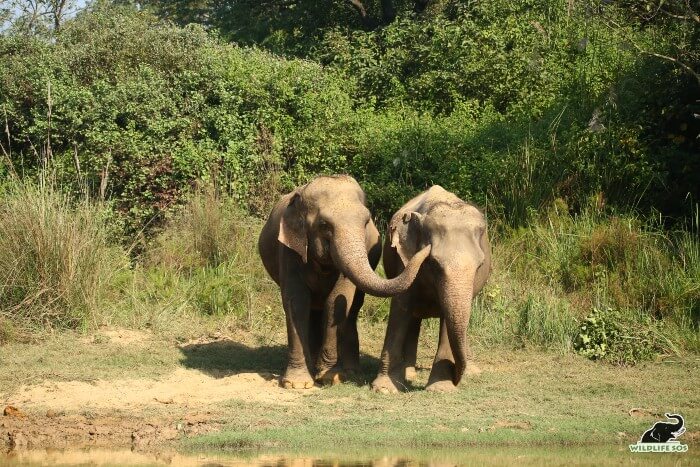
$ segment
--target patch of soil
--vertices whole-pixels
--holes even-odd
[[[532,429],[532,424],[527,421],[515,421],[501,420],[497,420],[490,426],[482,431],[493,431],[506,428],[507,429],[528,430]]]
[[[119,328],[115,328],[111,329],[102,329],[94,335],[82,339],[83,342],[88,344],[106,341],[118,345],[125,345],[142,344],[151,339],[152,334],[149,332]]]
[[[102,409],[128,409],[147,406],[175,405],[185,407],[199,407],[232,399],[269,403],[287,403],[303,396],[300,392],[285,390],[279,387],[277,378],[273,374],[241,373],[220,377],[206,374],[194,369],[179,368],[165,378],[158,380],[136,379],[112,380],[99,380],[92,382],[73,381],[65,382],[48,381],[35,386],[23,386],[12,395],[12,403],[27,410],[35,408],[71,411]]]
[[[192,412],[183,414],[164,414],[147,418],[130,414],[73,414],[48,417],[41,415],[29,415],[24,418],[0,417],[0,448],[3,444],[11,451],[22,451],[40,448],[55,448],[59,449],[89,447],[108,447],[121,446],[136,449],[159,444],[177,439],[182,436],[191,436],[210,432],[218,429],[219,425],[210,412]]]
[[[0,450],[4,446],[12,451],[53,448],[63,449],[128,447],[135,449],[166,444],[181,437],[201,434],[217,430],[225,417],[220,402],[233,400],[284,405],[293,403],[313,391],[291,391],[280,388],[277,377],[271,373],[237,373],[225,375],[207,374],[195,369],[179,368],[159,380],[137,379],[82,381],[49,381],[36,385],[23,386],[8,398],[8,405],[0,419]]]

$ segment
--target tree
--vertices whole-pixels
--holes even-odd
[[[10,0],[4,3],[8,5],[0,10],[0,21],[5,25],[10,26],[5,29],[12,29],[20,33],[27,34],[43,34],[52,32],[58,32],[65,19],[74,15],[81,8],[76,0]]]

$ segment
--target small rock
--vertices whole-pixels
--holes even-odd
[[[26,418],[26,414],[25,414],[21,411],[15,407],[9,405],[4,408],[3,415],[5,416],[17,418]]]
[[[56,411],[52,409],[48,409],[45,415],[48,418],[55,418],[59,416],[59,413]]]

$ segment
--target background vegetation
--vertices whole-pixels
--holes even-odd
[[[494,236],[496,265],[492,281],[477,303],[471,327],[485,345],[548,346],[618,363],[630,363],[659,354],[700,349],[700,246],[698,232],[700,97],[700,7],[687,1],[501,0],[486,1],[179,1],[171,2],[94,1],[87,6],[46,2],[40,13],[15,6],[0,12],[0,107],[4,124],[0,169],[0,340],[25,338],[45,329],[115,323],[163,329],[195,319],[260,330],[283,323],[275,286],[265,277],[254,250],[257,228],[278,195],[320,173],[349,172],[361,182],[380,225],[410,196],[436,183],[485,208]],[[387,301],[371,299],[365,308],[364,318],[380,322],[386,315]]]

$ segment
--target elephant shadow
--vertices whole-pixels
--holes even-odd
[[[265,345],[254,347],[229,339],[220,339],[212,341],[185,344],[180,346],[181,357],[180,362],[185,368],[195,369],[215,378],[223,378],[242,373],[256,373],[268,381],[277,379],[284,370],[287,363],[287,345]],[[360,352],[360,368],[358,372],[349,375],[346,382],[360,386],[368,385],[375,375],[379,364],[379,358]]]
[[[228,339],[221,339],[207,342],[185,344],[179,347],[182,354],[180,362],[185,368],[195,369],[215,378],[223,378],[242,373],[256,373],[267,380],[277,379],[286,362],[287,350],[286,345],[265,345],[257,347],[253,347]]]

